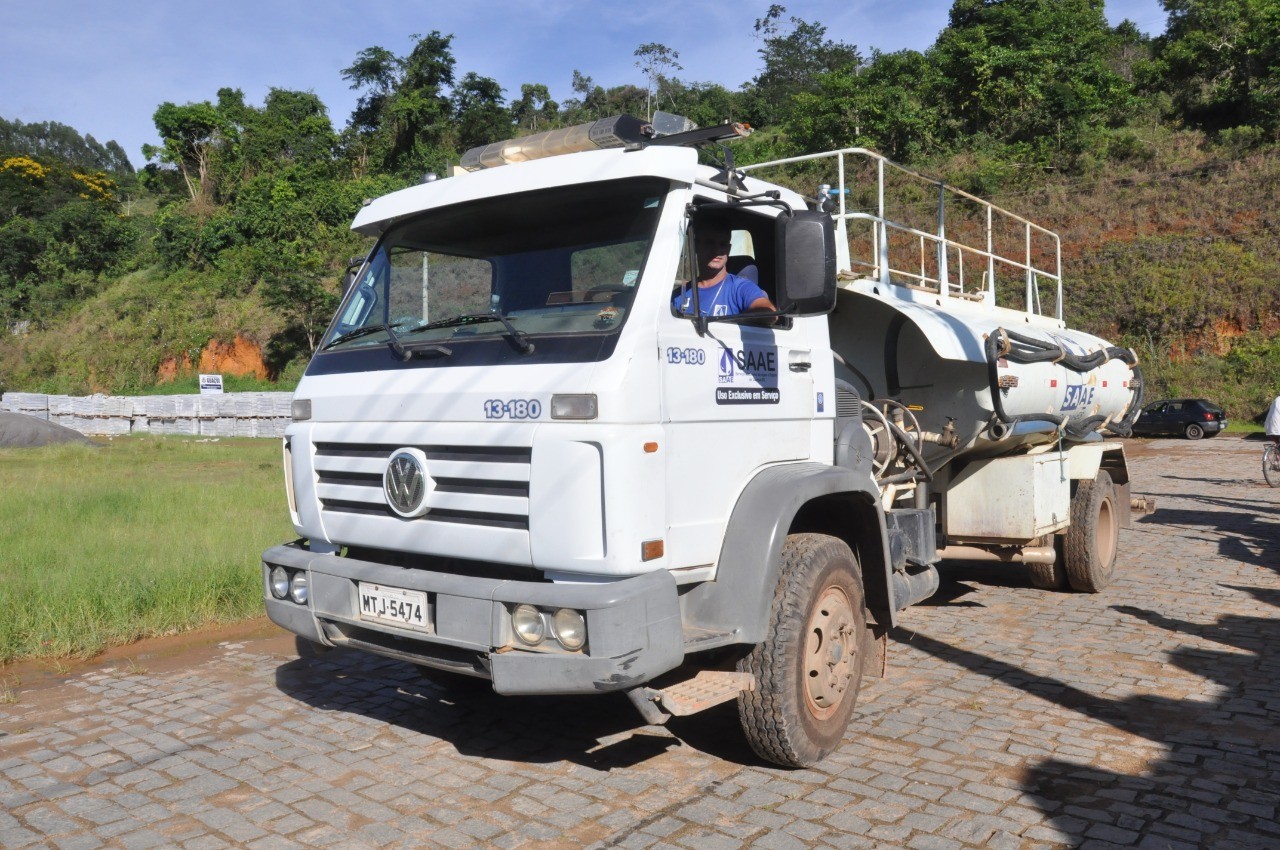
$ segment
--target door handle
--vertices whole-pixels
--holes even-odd
[[[810,362],[804,361],[797,361],[789,364],[790,371],[795,372],[808,372],[812,365]]]

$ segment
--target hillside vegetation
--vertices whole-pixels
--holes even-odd
[[[144,150],[148,166],[135,174],[118,147],[60,125],[0,121],[0,390],[139,393],[160,390],[196,370],[211,344],[252,346],[268,379],[290,389],[328,321],[346,263],[369,247],[347,227],[363,200],[441,173],[472,146],[621,113],[677,112],[705,126],[735,119],[757,129],[735,152],[740,164],[847,146],[867,146],[1062,233],[1069,323],[1135,349],[1145,365],[1149,395],[1200,394],[1223,402],[1234,420],[1255,418],[1280,388],[1280,248],[1273,237],[1280,163],[1280,6],[1272,0],[1162,0],[1169,17],[1165,32],[1150,39],[1129,22],[1110,27],[1101,0],[954,0],[947,26],[929,50],[881,53],[773,6],[753,24],[759,43],[759,74],[738,89],[680,79],[679,48],[648,42],[635,48],[635,81],[606,88],[578,69],[568,69],[575,97],[557,104],[543,83],[526,83],[509,95],[491,78],[457,69],[450,34],[414,35],[404,56],[377,45],[360,51],[342,74],[360,94],[355,111],[339,129],[313,93],[272,89],[261,105],[248,104],[240,90],[221,88],[208,101],[158,104],[153,120],[162,145]],[[811,176],[797,168],[793,183],[812,192]]]

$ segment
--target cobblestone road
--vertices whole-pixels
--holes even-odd
[[[621,697],[514,699],[440,689],[404,665],[346,653],[299,660],[282,637],[243,641],[157,666],[123,662],[41,686],[12,688],[0,707],[0,846],[7,848],[582,847],[786,850],[790,848],[1280,847],[1280,490],[1267,489],[1258,476],[1259,443],[1226,437],[1194,444],[1164,439],[1131,445],[1137,491],[1157,498],[1157,510],[1122,534],[1121,579],[1099,596],[1033,590],[1019,571],[981,567],[948,568],[938,597],[906,613],[890,647],[890,675],[868,687],[841,749],[815,770],[787,771],[760,764],[742,743],[732,705],[659,727],[645,727]]]

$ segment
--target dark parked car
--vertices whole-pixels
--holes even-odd
[[[1193,440],[1216,435],[1227,427],[1225,409],[1205,399],[1173,399],[1157,401],[1145,406],[1132,428],[1134,435],[1181,435]]]

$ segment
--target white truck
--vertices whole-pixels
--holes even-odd
[[[352,272],[341,306],[298,386],[284,443],[286,497],[299,540],[264,552],[264,603],[272,621],[297,634],[301,651],[344,646],[411,662],[431,676],[483,678],[501,695],[625,692],[649,724],[736,699],[745,735],[759,756],[784,766],[812,765],[840,744],[864,675],[883,675],[888,632],[905,608],[935,593],[942,559],[998,560],[1028,571],[1035,587],[1099,591],[1113,578],[1119,528],[1130,521],[1129,475],[1120,442],[1140,405],[1141,379],[1133,353],[1064,326],[1059,239],[1046,229],[860,148],[737,169],[728,142],[750,131],[739,124],[663,133],[654,124],[623,116],[470,150],[454,173],[365,203],[352,227],[378,242]],[[752,266],[777,313],[711,316],[677,314],[672,294],[694,277],[693,233],[712,214],[731,223],[730,272]],[[754,177],[767,168],[813,180],[814,197]]]

